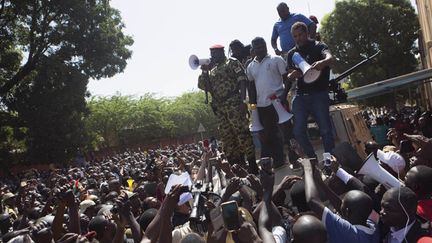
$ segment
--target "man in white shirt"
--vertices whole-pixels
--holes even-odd
[[[265,40],[261,37],[256,37],[252,42],[252,47],[256,55],[253,61],[247,66],[247,75],[249,80],[256,88],[251,90],[256,92],[256,101],[254,95],[250,95],[250,104],[256,104],[261,123],[265,130],[260,134],[260,138],[263,148],[261,152],[261,157],[272,157],[274,162],[273,167],[277,168],[284,165],[283,140],[278,126],[279,118],[271,100],[278,99],[284,105],[288,91],[291,86],[288,82],[287,78],[286,63],[280,56],[272,56],[268,54]]]

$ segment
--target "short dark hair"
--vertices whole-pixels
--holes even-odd
[[[282,2],[277,5],[277,9],[284,7],[285,7],[289,8],[287,4],[284,2]]]
[[[266,43],[264,39],[265,38],[260,37],[256,37],[251,41],[252,47],[253,47],[257,45],[259,43],[264,43],[264,44]]]
[[[398,187],[394,187],[385,192],[386,195],[387,193],[391,195],[392,200],[399,201],[399,204],[409,213],[415,214],[417,206],[417,196],[410,188],[406,187],[402,187],[396,188]]]
[[[291,33],[298,29],[301,29],[303,32],[308,33],[308,28],[306,24],[302,22],[297,22],[293,24],[291,28]]]
[[[139,224],[142,230],[145,231],[150,223],[155,218],[158,211],[157,209],[151,208],[146,210],[142,213],[142,214],[139,219]]]

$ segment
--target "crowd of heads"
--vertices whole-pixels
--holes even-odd
[[[426,137],[418,121],[430,119],[427,112],[410,116],[409,122],[398,113],[384,112],[377,117],[375,112],[365,111],[364,116],[371,126],[388,124],[388,144],[380,146],[372,140],[365,145],[384,169],[400,180],[402,187],[387,188],[378,181],[366,175],[355,174],[356,169],[333,156],[332,173],[323,173],[324,165],[314,159],[298,159],[304,169],[300,176],[286,175],[279,184],[274,182],[274,170],[262,168],[259,175],[250,174],[242,165],[231,165],[224,157],[222,149],[216,142],[173,146],[147,151],[128,151],[105,158],[87,162],[83,165],[49,169],[44,171],[32,169],[16,174],[9,174],[1,178],[1,206],[0,222],[1,238],[3,242],[161,242],[168,239],[174,242],[248,242],[253,237],[264,240],[269,233],[276,242],[331,242],[331,238],[308,191],[312,182],[306,178],[309,165],[313,163],[314,183],[320,184],[320,180],[324,177],[324,185],[341,199],[341,203],[335,205],[330,203],[328,207],[350,223],[359,224],[370,219],[374,211],[382,239],[389,228],[404,228],[407,224],[419,219],[424,223],[432,219],[431,195],[432,189],[432,140]],[[235,202],[239,226],[234,230],[228,230],[221,208],[227,202]],[[354,187],[343,183],[337,174],[340,167],[350,172],[360,186]],[[179,183],[167,189],[171,177],[187,176],[189,183]],[[407,140],[413,148],[406,154],[400,153],[402,141]],[[322,201],[330,199],[329,195],[322,195]],[[403,166],[393,166],[402,160]]]

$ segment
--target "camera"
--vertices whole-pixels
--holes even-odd
[[[331,168],[332,160],[331,162],[332,158],[331,155],[332,154],[324,152],[326,153],[323,153],[323,163],[324,165],[323,169],[323,173],[328,176],[330,176],[332,171]]]
[[[210,191],[212,191],[212,187],[211,183],[204,183],[201,181],[197,181],[192,187],[190,191],[193,196],[193,203],[189,220],[191,226],[195,231],[203,233],[207,231],[207,220],[210,220],[209,212],[205,206],[205,203],[207,199],[205,196],[209,194]]]
[[[261,158],[260,163],[261,165],[261,169],[266,172],[270,174],[272,173],[272,171],[273,163],[272,158],[268,157],[263,157],[265,158]]]

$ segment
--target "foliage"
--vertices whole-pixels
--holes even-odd
[[[37,74],[32,81],[32,86],[25,90],[15,93],[15,99],[9,101],[8,106],[10,110],[17,112],[22,123],[28,130],[27,135],[28,161],[43,163],[47,163],[64,162],[76,155],[79,148],[83,148],[86,138],[84,127],[83,118],[87,112],[85,99],[86,87],[88,80],[79,70],[68,66],[56,60],[46,59],[39,68]]]
[[[61,1],[53,0],[34,0],[30,1],[14,0],[0,0],[0,105],[1,109],[0,124],[0,136],[6,139],[0,144],[1,160],[6,161],[12,151],[22,151],[30,162],[63,162],[69,160],[88,142],[88,134],[83,123],[87,112],[85,98],[87,94],[86,89],[89,78],[96,79],[113,76],[123,71],[132,53],[129,49],[133,42],[132,38],[123,33],[124,27],[118,10],[111,8],[108,0],[90,0],[86,1],[76,0]]]
[[[127,96],[116,95],[111,97],[93,97],[89,100],[88,105],[90,113],[86,121],[87,129],[93,136],[92,144],[98,147],[108,147],[147,142],[157,139],[170,137],[175,138],[196,134],[199,125],[201,122],[208,131],[214,133],[217,129],[215,118],[209,106],[204,103],[204,96],[203,92],[189,92],[173,99],[163,98],[157,98],[151,94],[146,94],[138,98]]]
[[[50,0],[36,0],[32,1],[12,0],[2,0],[0,4],[0,52],[1,56],[0,81],[0,96],[13,96],[14,89],[25,81],[28,76],[33,72],[46,57],[52,57],[63,62],[67,66],[76,68],[88,77],[98,79],[104,77],[110,77],[124,70],[127,59],[131,57],[131,52],[127,47],[133,43],[132,38],[122,33],[124,27],[119,12],[109,6],[109,1],[103,0],[91,0],[87,1],[75,0],[62,1]]]
[[[376,58],[375,63],[367,64],[354,73],[350,76],[351,84],[355,87],[361,86],[414,71],[417,64],[414,54],[415,50],[414,45],[418,35],[417,31],[419,26],[415,11],[408,0],[345,0],[341,1],[337,1],[335,9],[323,19],[320,32],[323,39],[328,45],[336,59],[334,69],[336,73],[341,73],[362,60],[380,50],[383,52]]]

